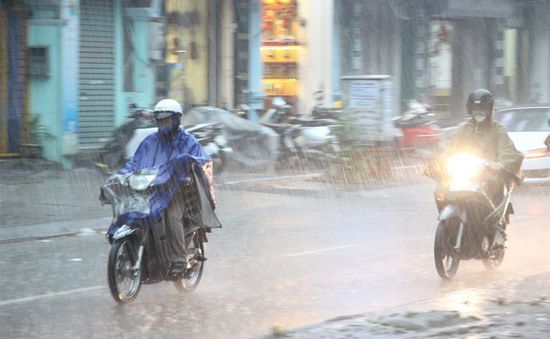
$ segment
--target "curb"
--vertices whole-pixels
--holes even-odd
[[[253,178],[246,180],[242,180],[223,182],[216,185],[215,188],[223,190],[236,190],[257,192],[300,196],[313,197],[326,197],[328,193],[337,190],[329,184],[310,180],[322,176],[319,174],[302,174],[300,175],[285,175],[263,178]]]
[[[238,184],[220,184],[215,187],[221,190],[238,191],[247,191],[264,193],[290,195],[308,197],[324,197],[336,193],[324,187],[306,188],[295,186],[286,186],[269,184],[247,183],[240,183]]]

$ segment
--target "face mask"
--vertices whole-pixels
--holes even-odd
[[[172,126],[161,126],[163,127],[158,127],[158,132],[161,136],[165,137],[170,136],[170,135],[172,132]]]
[[[487,113],[483,111],[479,111],[477,112],[473,112],[473,117],[476,122],[480,123],[486,120],[487,118]]]

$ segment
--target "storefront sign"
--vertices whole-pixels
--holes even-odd
[[[367,108],[372,107],[379,95],[380,91],[380,81],[374,80],[354,80],[350,81],[349,88],[349,108]]]

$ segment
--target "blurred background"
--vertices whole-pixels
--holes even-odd
[[[177,99],[188,109],[198,106],[215,106],[256,121],[270,108],[274,97],[281,97],[292,109],[294,115],[309,116],[316,106],[329,109],[370,105],[385,122],[384,132],[393,138],[390,120],[411,108],[406,105],[413,100],[435,112],[441,120],[453,123],[465,117],[465,100],[471,90],[482,87],[491,90],[497,99],[497,107],[550,102],[550,2],[543,0],[316,0],[0,0],[0,155],[4,157],[20,154],[22,144],[41,144],[41,156],[70,167],[75,155],[101,147],[116,128],[125,122],[133,107],[152,108],[157,100],[167,97]]]

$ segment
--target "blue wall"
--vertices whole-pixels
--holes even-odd
[[[116,109],[115,124],[118,126],[125,122],[127,115],[130,113],[128,108],[130,104],[134,103],[139,107],[150,108],[152,109],[155,103],[155,69],[149,58],[150,52],[149,48],[150,30],[150,22],[148,17],[143,15],[142,11],[132,11],[125,16],[119,0],[117,0],[115,20],[115,45],[117,50],[115,51],[116,87]],[[132,61],[134,66],[133,73],[131,77],[133,81],[133,91],[127,93],[124,89],[124,55],[125,42],[124,39],[124,24],[132,33],[134,52],[132,56]]]
[[[127,19],[126,25],[130,25],[133,32],[133,41],[134,49],[133,58],[134,67],[132,77],[134,90],[131,92],[124,92],[123,113],[122,117],[118,116],[123,122],[125,116],[128,112],[127,108],[129,104],[134,103],[139,107],[151,108],[152,109],[155,103],[154,101],[155,81],[153,64],[149,60],[150,53],[149,48],[150,25],[148,20],[143,18],[137,18],[130,21]],[[122,92],[125,89],[121,88]]]
[[[29,47],[38,46],[47,47],[49,52],[49,63],[50,75],[46,78],[30,78],[30,88],[29,109],[32,116],[40,115],[40,123],[46,127],[51,136],[45,138],[41,141],[44,147],[44,156],[48,159],[57,161],[61,161],[62,156],[61,147],[61,142],[63,131],[63,114],[61,102],[61,73],[60,50],[61,22],[51,21],[30,20],[28,27],[28,43]]]

